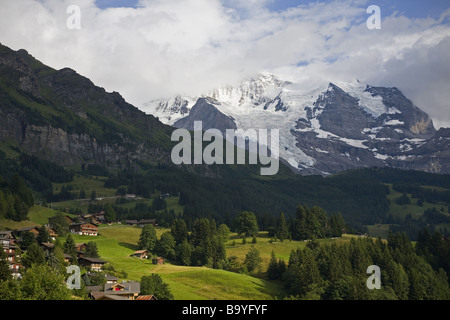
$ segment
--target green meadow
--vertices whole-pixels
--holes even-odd
[[[253,299],[260,300],[273,299],[284,295],[283,286],[278,283],[248,275],[203,267],[181,266],[166,263],[162,265],[155,265],[148,259],[141,260],[130,255],[138,249],[137,245],[142,228],[134,226],[113,225],[99,227],[99,236],[86,236],[72,235],[76,243],[94,241],[97,245],[101,259],[109,262],[115,270],[120,272],[124,271],[127,275],[125,280],[133,280],[138,281],[145,275],[156,273],[168,284],[176,300],[210,300],[214,299],[225,300],[243,300]],[[239,246],[243,255],[242,261],[251,243]],[[267,247],[262,256],[267,262],[271,255]],[[291,242],[288,248],[283,248],[283,255],[288,255],[287,251],[294,247]],[[169,229],[157,228],[157,237]],[[230,254],[241,254],[234,248],[229,248]],[[264,240],[268,240],[262,235],[260,247],[264,247]],[[270,256],[265,256],[267,251]]]
[[[204,267],[182,266],[166,263],[162,265],[154,265],[150,259],[141,260],[130,255],[138,249],[137,245],[142,227],[117,224],[99,226],[99,236],[88,236],[72,235],[76,243],[86,243],[93,240],[97,245],[100,258],[108,262],[116,271],[126,276],[120,280],[131,280],[138,281],[145,275],[156,273],[168,284],[175,300],[263,300],[281,298],[286,294],[280,282],[266,280],[265,273],[273,250],[277,258],[288,262],[290,253],[298,248],[304,248],[308,242],[300,241],[273,241],[266,232],[260,232],[256,238],[256,243],[252,243],[252,237],[246,238],[246,244],[235,233],[231,233],[226,245],[227,257],[236,256],[238,262],[244,262],[245,256],[252,246],[258,250],[262,261],[260,269],[256,273],[249,275]],[[29,226],[46,224],[49,218],[59,212],[53,209],[35,205],[31,209],[27,220],[19,223],[8,220],[0,220],[0,228],[17,229]],[[340,243],[349,241],[350,237],[345,235],[341,238],[335,239],[321,239],[317,241],[322,244],[335,242]],[[156,229],[158,239],[167,229],[157,227]],[[59,239],[64,242],[64,238]]]

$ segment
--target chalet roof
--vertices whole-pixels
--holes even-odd
[[[147,250],[145,249],[143,250],[139,250],[134,252],[133,255],[145,253],[150,251]]]
[[[104,289],[105,294],[121,294],[136,293],[140,293],[140,283],[138,282],[133,282],[129,281],[131,282],[113,283],[106,283]],[[121,287],[122,289],[118,291],[114,291],[114,287],[115,289],[117,287]]]
[[[54,243],[51,243],[47,242],[45,243],[41,243],[41,246],[43,246],[49,249],[52,249],[54,247]]]
[[[136,220],[125,220],[125,223],[130,224],[137,224],[140,223]]]
[[[105,295],[104,292],[98,291],[92,291],[89,293],[91,297],[95,300],[99,300],[101,298]]]
[[[91,224],[95,226],[98,226],[98,224],[90,222],[80,222],[76,223],[73,223],[69,226],[78,226],[86,224]]]
[[[104,289],[103,286],[86,286],[86,291],[90,293],[103,293],[102,290]]]
[[[33,227],[26,227],[16,230],[19,232],[30,231],[35,229],[37,230],[40,228],[36,226],[31,226]]]
[[[13,232],[14,231],[8,230],[1,230],[0,233],[0,238],[12,238],[14,237]]]
[[[83,257],[80,257],[79,260],[83,260],[87,261],[91,263],[95,263],[104,264],[108,262],[98,258]]]
[[[139,224],[154,223],[156,222],[156,219],[141,219],[139,222]]]
[[[108,274],[105,276],[107,281],[116,281],[119,279],[111,275]]]

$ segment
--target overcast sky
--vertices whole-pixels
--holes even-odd
[[[413,0],[403,1],[381,0],[339,0],[333,1],[279,0],[93,0],[0,0],[0,42],[16,50],[23,48],[39,60],[55,68],[70,67],[107,90],[120,92],[126,100],[138,107],[149,100],[170,97],[178,94],[197,96],[225,83],[233,83],[245,77],[263,71],[272,72],[283,79],[297,82],[306,88],[335,80],[350,81],[356,78],[363,82],[377,86],[396,86],[419,107],[430,114],[437,128],[443,126],[450,127],[450,2],[446,0]],[[381,10],[381,29],[370,30],[365,22],[372,15],[366,12],[369,5],[378,5]],[[74,16],[66,11],[70,4],[80,7],[80,29],[69,29],[67,23]]]

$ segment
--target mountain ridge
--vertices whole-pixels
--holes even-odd
[[[161,123],[151,115],[147,115],[124,100],[118,92],[107,93],[103,88],[95,86],[92,81],[69,68],[56,70],[43,64],[23,50],[14,51],[0,44],[0,95],[1,99],[0,118],[0,141],[13,141],[19,147],[28,153],[65,166],[74,166],[94,164],[115,168],[121,168],[140,161],[146,161],[154,163],[170,161],[170,135],[173,129]]]
[[[450,173],[450,156],[449,135],[445,129],[438,135],[431,118],[410,100],[396,87],[377,87],[362,83],[358,80],[351,82],[330,82],[328,86],[304,92],[291,82],[281,80],[274,75],[265,73],[254,77],[234,86],[226,85],[198,98],[176,96],[170,100],[153,101],[143,105],[142,110],[158,117],[162,122],[175,127],[183,127],[182,123],[207,120],[206,126],[212,128],[216,125],[198,113],[189,113],[200,99],[209,98],[214,100],[210,104],[222,118],[226,117],[234,120],[234,124],[228,124],[228,128],[236,127],[245,130],[252,128],[278,128],[280,132],[280,157],[290,164],[298,173],[327,175],[350,169],[365,167],[384,166],[440,173]],[[174,101],[183,106],[183,112],[179,107],[170,101]],[[435,139],[440,139],[439,148]]]

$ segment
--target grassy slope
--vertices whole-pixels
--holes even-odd
[[[92,191],[95,190],[97,198],[102,198],[101,203],[111,202],[113,205],[116,201],[116,194],[117,190],[113,188],[106,188],[104,185],[107,178],[99,176],[90,176],[88,177],[79,175],[75,175],[73,181],[68,183],[53,183],[53,192],[58,193],[63,186],[72,186],[73,188],[72,192],[78,194],[82,189],[85,191],[86,199],[84,200],[77,199],[52,203],[50,204],[53,208],[62,210],[67,209],[78,209],[87,212],[89,201],[85,200],[90,198]],[[166,198],[167,210],[173,209],[176,214],[181,214],[183,211],[183,206],[179,205],[179,200],[178,196],[171,196]],[[132,209],[139,202],[151,205],[153,200],[146,198],[144,199],[131,201],[125,204],[121,204],[120,206],[125,208]],[[156,193],[154,197],[158,196]]]
[[[260,300],[271,299],[284,296],[284,290],[280,283],[267,280],[243,274],[234,273],[222,270],[216,270],[203,267],[190,267],[173,265],[169,263],[159,266],[153,265],[150,260],[142,260],[129,256],[138,249],[137,245],[142,228],[138,227],[114,224],[110,226],[102,225],[99,229],[99,236],[83,236],[73,235],[75,243],[96,241],[101,258],[111,263],[117,271],[126,271],[128,280],[140,280],[142,276],[154,273],[158,273],[169,286],[176,300],[209,300],[213,299],[226,300]],[[242,239],[238,238],[236,234],[232,234],[226,245],[227,251],[227,256],[237,256],[239,261],[243,262],[247,251],[254,245],[260,253],[262,260],[261,272],[266,270],[273,249],[277,257],[283,259],[287,262],[291,251],[306,246],[306,242],[289,241],[270,243],[270,238],[263,231],[257,238],[257,244],[251,244],[251,238],[247,238],[247,243],[242,245]],[[41,225],[47,222],[48,218],[56,214],[55,210],[35,205],[31,210],[29,216],[30,220],[18,223],[5,220],[0,221],[1,228],[16,229],[33,225]],[[330,239],[318,240],[323,243],[335,241],[348,241],[348,236],[341,239]],[[157,228],[157,237],[169,229]]]
[[[143,275],[158,273],[166,283],[168,283],[175,299],[180,300],[192,299],[196,300],[211,299],[236,300],[247,299],[272,299],[276,296],[283,296],[283,290],[280,284],[257,278],[247,275],[212,269],[204,267],[190,267],[167,264],[160,266],[153,265],[150,260],[142,260],[129,256],[136,250],[141,228],[120,225],[100,227],[100,235],[96,237],[82,236],[74,236],[75,242],[81,242],[96,241],[102,259],[110,261],[116,270],[120,271],[124,270],[128,274],[127,279],[139,281]],[[157,228],[158,236],[167,229]],[[251,245],[244,245],[249,249]]]
[[[11,230],[25,228],[25,227],[40,226],[44,224],[48,223],[48,218],[56,215],[57,211],[52,209],[36,205],[31,207],[28,215],[29,220],[25,220],[20,222],[16,222],[8,219],[0,218],[0,230],[7,229]]]
[[[421,218],[425,210],[434,208],[441,212],[441,208],[445,208],[444,214],[447,214],[447,208],[448,204],[436,204],[424,202],[422,207],[416,204],[418,199],[412,198],[412,194],[406,194],[410,198],[411,204],[399,205],[394,201],[403,194],[392,189],[392,184],[387,184],[390,189],[390,193],[387,197],[391,202],[388,213],[395,217],[403,219],[409,214],[415,219]],[[383,238],[387,238],[389,231],[389,224],[378,224],[376,225],[368,225],[369,235],[375,237],[379,236]],[[421,186],[425,188],[435,189],[440,191],[449,190],[444,188],[432,186]],[[449,226],[443,225],[441,227],[447,227]]]

